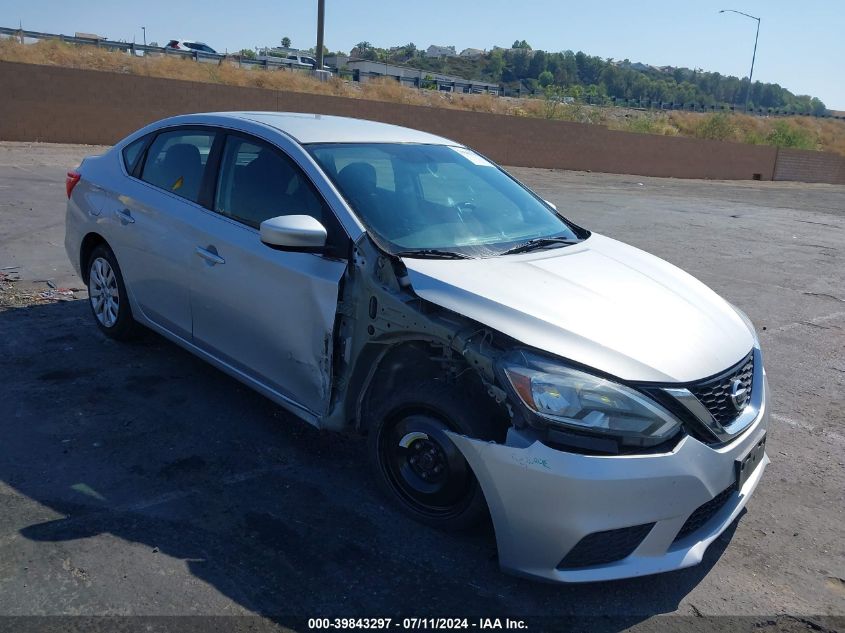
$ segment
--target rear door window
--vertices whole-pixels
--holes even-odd
[[[194,202],[198,202],[200,190],[207,162],[215,136],[214,131],[202,130],[183,130],[160,133],[151,144],[141,177],[144,181]]]

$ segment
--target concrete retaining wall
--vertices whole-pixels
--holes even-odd
[[[803,150],[781,149],[778,154],[776,163],[774,179],[810,182],[840,184],[845,185],[845,156],[834,154]]]
[[[191,82],[125,74],[5,62],[0,62],[0,140],[110,144],[149,122],[176,114],[206,111],[247,110],[297,111],[350,116],[408,126],[459,140],[505,165],[583,170],[669,177],[725,179],[773,179],[778,151],[772,147],[611,131],[601,126],[309,94]],[[825,170],[819,178],[843,172],[827,170],[827,155],[819,155]],[[786,166],[778,174],[794,173]],[[810,166],[810,160],[803,158],[797,162]],[[816,175],[813,166],[802,169]]]

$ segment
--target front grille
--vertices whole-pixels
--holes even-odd
[[[743,387],[748,390],[745,403],[750,402],[753,385],[754,358],[753,352],[736,366],[725,373],[713,379],[694,385],[689,389],[696,398],[707,408],[717,423],[723,427],[727,426],[737,418],[741,411],[737,410],[731,399],[731,390],[734,380],[739,379]]]
[[[695,532],[710,520],[726,503],[732,494],[737,491],[737,486],[735,481],[734,483],[715,497],[697,508],[690,516],[684,524],[675,538],[673,542],[677,542]]]
[[[643,540],[655,524],[650,523],[635,526],[588,534],[576,544],[557,566],[558,569],[572,569],[609,563],[625,558],[631,554]]]

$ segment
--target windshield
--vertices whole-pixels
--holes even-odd
[[[394,253],[413,255],[413,251],[430,253],[439,251],[476,257],[500,254],[536,238],[557,237],[562,239],[543,245],[557,248],[579,237],[566,222],[536,196],[483,157],[465,148],[439,145],[382,143],[378,144],[316,144],[307,146],[309,151],[334,182],[352,208],[381,245]]]

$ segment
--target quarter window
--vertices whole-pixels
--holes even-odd
[[[336,218],[300,168],[279,150],[257,140],[228,135],[222,155],[214,208],[216,212],[257,229],[264,220],[283,215],[309,215],[321,222],[327,229],[329,244],[337,254],[342,254],[345,236]]]
[[[148,138],[148,135],[134,141],[125,147],[122,152],[125,168],[128,174],[133,174],[135,168]]]
[[[199,194],[205,168],[215,136],[214,132],[199,130],[180,130],[159,134],[150,146],[142,175],[142,180],[194,202],[198,202]]]

